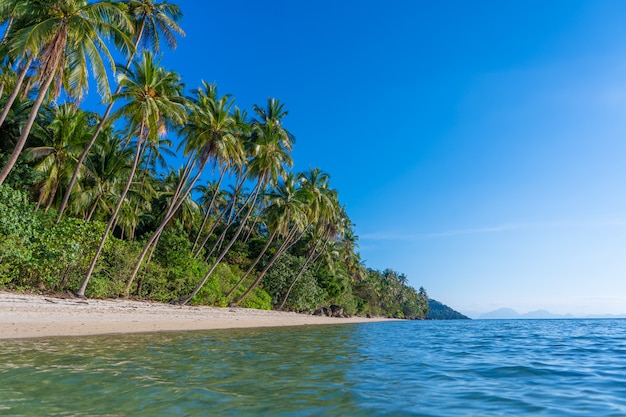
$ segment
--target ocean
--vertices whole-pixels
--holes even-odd
[[[408,321],[360,324],[125,335],[0,341],[0,416],[596,416],[626,416],[626,320],[516,320]]]

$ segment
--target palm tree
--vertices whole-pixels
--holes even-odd
[[[237,305],[243,301],[260,283],[267,272],[279,258],[290,247],[299,240],[310,221],[308,208],[312,199],[311,193],[306,189],[298,186],[297,178],[289,172],[286,176],[284,181],[276,187],[276,189],[269,194],[269,199],[272,203],[268,208],[268,228],[275,231],[283,237],[283,242],[267,264],[259,274],[254,282],[248,288],[233,304]],[[232,294],[236,287],[228,293]],[[244,281],[242,279],[238,284]]]
[[[267,193],[269,204],[264,213],[267,220],[267,225],[270,235],[264,247],[244,275],[227,293],[226,298],[230,298],[235,291],[245,280],[266,252],[276,237],[279,236],[283,237],[283,241],[278,250],[258,276],[254,284],[250,285],[249,292],[259,284],[265,274],[278,258],[294,240],[295,235],[294,231],[299,227],[303,227],[303,220],[306,213],[307,200],[303,189],[298,188],[298,182],[296,178],[293,174],[289,173],[284,180],[274,189]]]
[[[0,0],[0,25],[6,25],[5,32],[0,43],[4,43],[6,40],[12,28],[13,22],[15,18],[16,14],[16,9],[20,2],[20,0]]]
[[[160,51],[160,32],[165,39],[167,44],[173,49],[177,48],[175,33],[184,37],[184,32],[178,24],[182,17],[182,13],[178,6],[164,2],[156,3],[151,0],[126,0],[122,2],[128,5],[128,11],[134,30],[133,38],[134,48],[125,67],[128,68],[141,46],[149,50]],[[97,137],[107,121],[115,101],[111,100],[103,116],[90,141],[84,149],[78,160],[78,165],[82,165]],[[56,223],[61,219],[78,176],[78,166],[77,168],[72,176],[60,207]],[[120,82],[114,94],[118,94],[122,87]]]
[[[259,192],[269,184],[275,184],[285,173],[285,167],[291,167],[292,161],[290,154],[295,138],[282,125],[282,119],[289,113],[284,110],[284,105],[275,99],[268,98],[268,103],[265,109],[255,105],[254,109],[258,117],[252,124],[252,139],[250,143],[251,158],[247,165],[247,172],[248,178],[256,178],[257,180],[248,200],[245,204],[248,208],[234,234],[226,246],[217,257],[213,264],[201,282],[187,298],[183,300],[182,304],[188,303],[202,288],[239,236],[247,220],[254,209]]]
[[[300,182],[303,189],[307,190],[311,198],[308,205],[308,217],[312,226],[309,252],[300,270],[291,283],[278,309],[281,310],[285,304],[293,287],[306,270],[309,264],[313,261],[315,257],[320,255],[330,240],[336,237],[338,232],[337,226],[339,211],[339,204],[336,191],[329,188],[329,175],[325,173],[318,168],[315,168],[306,173],[300,175]]]
[[[41,20],[46,16],[46,11],[38,8],[31,2],[16,0],[0,0],[0,19],[6,26],[5,32],[0,43],[0,54],[3,58],[4,64],[7,70],[14,66],[17,72],[13,73],[12,86],[12,93],[10,94],[0,115],[0,127],[4,122],[9,112],[20,92],[23,83],[31,66],[33,59],[33,54],[29,51],[23,50],[12,53],[10,45],[11,37],[15,31],[25,26],[31,25]],[[3,92],[8,80],[2,79],[0,90]]]
[[[0,175],[0,185],[4,182],[17,160],[25,144],[40,107],[54,82],[53,94],[57,97],[63,85],[67,94],[79,101],[87,90],[88,82],[87,62],[91,63],[92,73],[95,77],[99,93],[104,97],[108,97],[109,93],[108,78],[102,57],[106,55],[113,69],[113,60],[103,37],[113,35],[125,44],[129,41],[126,32],[131,30],[127,17],[122,11],[118,4],[105,1],[89,2],[85,0],[32,0],[23,2],[26,5],[46,15],[36,19],[33,23],[20,28],[10,38],[10,49],[13,54],[29,54],[38,58],[40,62],[39,75],[39,90],[28,118],[16,145]]]
[[[196,186],[196,191],[200,193],[200,202],[204,211],[204,216],[195,238],[192,249],[193,253],[198,246],[199,240],[212,213],[215,206],[219,207],[223,207],[225,200],[225,192],[220,189],[220,181],[211,181],[204,185]]]
[[[235,219],[239,217],[252,196],[250,193],[243,204],[239,204],[246,179],[246,171],[247,157],[250,146],[249,147],[251,125],[247,121],[247,112],[241,110],[235,106],[232,116],[235,124],[233,134],[239,141],[242,145],[242,149],[238,149],[237,157],[233,162],[228,164],[227,169],[222,169],[220,173],[225,173],[230,168],[230,174],[235,175],[235,184],[234,189],[231,195],[229,206],[221,212],[218,220],[207,234],[200,245],[196,247],[194,258],[198,257],[218,223],[224,217],[227,219],[226,224],[221,234],[213,247],[206,255],[206,262],[211,256],[222,244]]]
[[[201,211],[200,206],[192,197],[190,193],[184,193],[184,199],[179,190],[177,193],[177,187],[180,183],[185,184],[182,176],[186,174],[183,169],[175,170],[171,169],[163,180],[166,185],[160,195],[160,199],[169,210],[160,212],[166,215],[158,219],[169,228],[175,221],[179,221],[185,229],[190,230],[193,226],[194,222],[199,216]],[[171,207],[174,207],[176,211],[168,212]],[[178,201],[173,200],[178,197]],[[155,247],[156,241],[153,245]]]
[[[167,214],[151,239],[147,242],[127,283],[126,290],[126,295],[151,245],[155,245],[165,227],[192,190],[208,162],[213,161],[214,170],[219,166],[221,171],[219,183],[226,172],[234,166],[241,166],[244,156],[243,147],[235,134],[235,121],[231,116],[231,111],[233,104],[233,100],[229,94],[218,99],[216,86],[203,82],[202,87],[194,92],[196,96],[189,121],[182,131],[184,136],[185,152],[190,161],[194,161],[197,166],[195,177],[188,182],[191,170],[181,177],[179,184],[178,193],[174,195]]]
[[[128,123],[128,130],[137,137],[136,152],[127,183],[110,218],[99,246],[77,295],[83,297],[90,278],[102,249],[131,185],[145,146],[145,141],[153,141],[167,132],[168,125],[182,125],[186,119],[185,102],[182,92],[183,87],[178,74],[164,69],[154,59],[151,53],[144,52],[141,59],[133,64],[133,70],[122,70],[121,89],[115,98],[124,100],[126,104],[116,111],[114,118],[125,116]]]
[[[27,148],[27,158],[40,160],[35,166],[36,170],[45,173],[44,180],[35,186],[39,189],[38,205],[45,204],[46,211],[50,208],[63,181],[68,178],[77,156],[86,142],[91,137],[92,129],[91,121],[97,116],[80,110],[69,102],[60,106],[45,111],[44,119],[50,120],[50,124],[45,127],[35,125],[33,132],[45,144],[42,146]]]
[[[197,248],[194,254],[194,259],[199,256],[209,239],[218,226],[222,226],[222,231],[211,249],[205,254],[205,262],[208,262],[216,250],[221,250],[227,234],[233,224],[240,219],[245,209],[252,198],[252,194],[248,193],[243,187],[246,179],[245,174],[245,166],[237,175],[236,179],[237,183],[229,186],[230,191],[224,190],[224,193],[227,199],[227,203],[222,209],[213,225],[201,243]]]
[[[132,165],[133,156],[135,152],[135,147],[120,147],[120,138],[113,132],[106,134],[106,130],[99,135],[104,139],[99,139],[96,143],[90,156],[85,162],[86,182],[80,195],[78,206],[84,207],[84,219],[89,220],[99,214],[101,219],[106,219],[113,211],[115,204],[113,197],[121,195],[121,187],[128,178]]]

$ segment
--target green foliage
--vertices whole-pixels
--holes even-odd
[[[66,285],[84,274],[87,264],[91,259],[104,230],[104,224],[97,222],[88,223],[78,219],[68,218],[64,219],[56,226],[50,217],[49,220],[40,222],[42,228],[37,231],[33,248],[34,262],[31,263],[31,275],[34,281],[31,285],[35,284],[46,290],[57,289],[65,289]]]
[[[240,241],[236,241],[228,252],[224,260],[229,264],[240,265],[246,265],[249,263],[248,258],[248,247],[246,243]]]
[[[193,299],[191,304],[200,305],[214,305],[224,307],[228,305],[228,301],[225,297],[226,292],[240,279],[243,273],[237,266],[228,265],[227,263],[220,263],[207,282]],[[256,287],[241,305],[242,307],[269,310],[272,308],[271,297],[262,289]],[[235,298],[242,294],[246,286],[245,283],[234,295]],[[252,284],[252,278],[249,278],[246,284]]]
[[[99,238],[105,229],[100,222],[85,222],[81,220],[68,218],[54,225],[53,214],[35,210],[25,194],[2,184],[0,191],[0,283],[10,287],[29,287],[46,291],[65,289],[69,283],[84,271],[86,263],[92,255]]]
[[[450,320],[465,319],[469,319],[468,317],[454,310],[448,306],[444,304],[433,299],[428,300],[429,311],[427,317],[428,319],[441,320]]]
[[[362,309],[359,305],[359,299],[355,297],[353,287],[343,265],[340,265],[332,271],[328,268],[320,268],[316,273],[316,278],[321,288],[325,291],[326,299],[326,304],[333,304],[342,306],[346,314],[352,315],[362,313]]]
[[[414,288],[407,285],[407,277],[389,269],[381,272],[369,269],[365,279],[357,284],[355,289],[358,297],[360,298],[359,306],[363,313],[378,315],[383,315],[404,318],[414,318],[424,319],[428,311],[428,298],[426,292],[422,287],[418,293]]]
[[[208,269],[207,265],[199,259],[193,259],[191,252],[191,244],[181,222],[176,221],[173,226],[163,232],[161,236],[153,257],[154,262],[148,263],[145,275],[140,275],[135,283],[135,293],[140,297],[164,302],[175,301],[183,298],[192,291],[205,275]],[[218,300],[213,299],[211,305]],[[139,257],[135,256],[133,262]]]
[[[291,255],[286,253],[279,258],[264,277],[262,283],[264,289],[270,294],[273,306],[279,306],[293,281],[304,264],[304,258]],[[314,310],[322,304],[324,292],[319,286],[310,270],[306,270],[300,277],[293,287],[290,293],[284,308],[296,311],[310,311]]]
[[[140,242],[134,241],[125,241],[109,236],[96,269],[90,280],[86,290],[86,296],[95,298],[118,297],[123,295],[125,286],[126,279],[134,266],[134,260],[137,259],[141,246]],[[76,282],[73,288],[77,289],[82,281]]]
[[[33,186],[35,184],[43,179],[43,174],[34,169],[23,160],[23,158],[19,158],[3,185],[8,186],[15,190],[21,191],[27,193],[32,190]],[[9,156],[0,153],[0,167],[4,167]]]
[[[272,299],[270,295],[262,289],[256,287],[249,296],[241,303],[241,307],[248,308],[252,308],[264,310],[272,310]]]
[[[18,279],[24,272],[22,265],[26,266],[33,258],[32,250],[30,244],[34,234],[35,226],[33,216],[25,215],[33,211],[26,197],[23,193],[16,191],[5,185],[0,185],[0,284],[6,284]]]

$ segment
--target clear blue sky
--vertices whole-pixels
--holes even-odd
[[[295,171],[317,166],[328,172],[360,235],[360,252],[368,267],[404,272],[414,287],[425,286],[430,296],[470,315],[509,306],[520,312],[544,308],[556,313],[626,313],[626,2],[609,0],[437,1],[221,1],[174,0],[186,14],[182,24],[187,33],[174,52],[166,51],[163,64],[180,72],[189,89],[197,87],[202,79],[217,83],[221,93],[233,93],[239,106],[248,109],[272,96],[282,99],[290,113],[284,124],[298,138],[294,153]]]

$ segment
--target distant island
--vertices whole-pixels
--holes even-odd
[[[464,319],[468,319],[470,318],[458,312],[446,305],[438,301],[433,299],[428,299],[428,309],[429,311],[425,319],[436,320],[451,320]]]
[[[626,314],[618,315],[610,315],[612,314],[599,315],[575,316],[571,314],[555,314],[543,309],[532,311],[522,314],[521,314],[510,308],[502,308],[482,314],[477,318],[482,319],[560,319],[583,318],[626,318]]]

